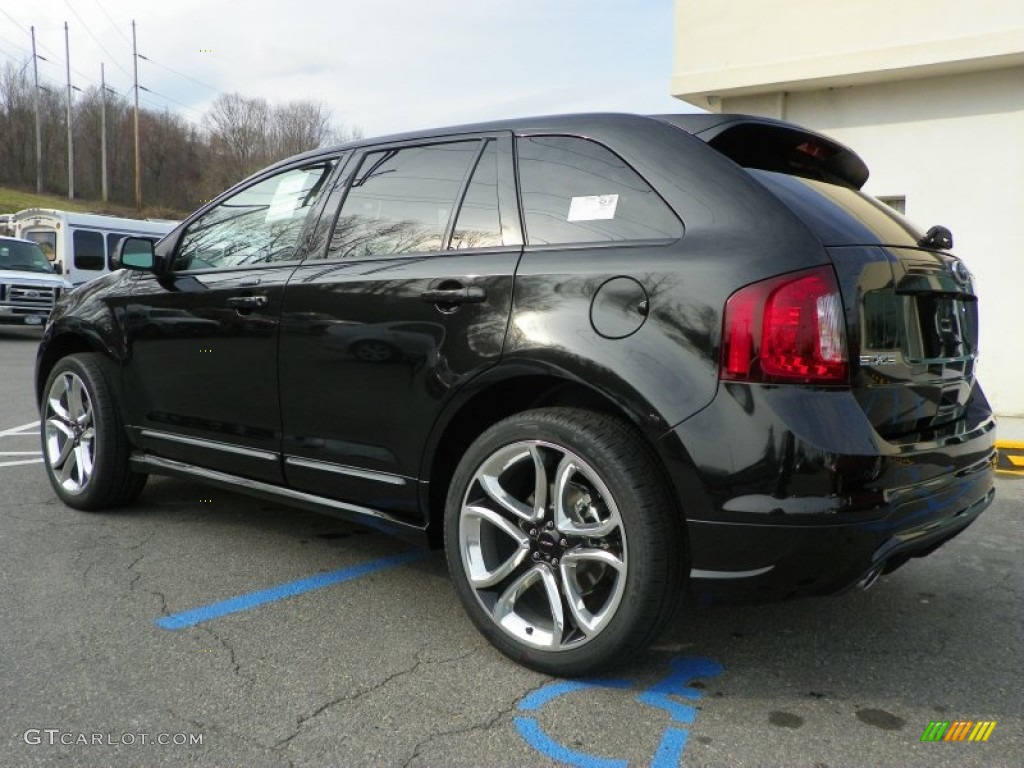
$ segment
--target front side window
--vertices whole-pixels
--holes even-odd
[[[522,202],[529,245],[596,243],[612,241],[677,239],[683,235],[682,225],[667,205],[642,178],[617,155],[596,142],[576,137],[542,136],[520,138],[517,143]]]
[[[107,243],[108,267],[112,269],[114,268],[113,262],[110,260],[114,257],[115,250],[120,240],[127,236],[127,235],[116,233],[109,233],[106,235]]]
[[[105,265],[105,251],[103,234],[99,232],[86,230],[73,230],[72,243],[74,256],[73,261],[75,268],[85,270],[103,270]]]
[[[284,172],[263,180],[231,196],[189,224],[182,236],[174,263],[174,270],[219,269],[286,261],[293,258],[305,220],[336,162],[332,159]]]
[[[371,152],[364,157],[343,204],[330,241],[328,258],[371,257],[441,251],[449,220],[466,176],[479,149],[479,140]]]

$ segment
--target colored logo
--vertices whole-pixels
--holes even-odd
[[[703,691],[688,684],[695,679],[711,677],[722,674],[723,666],[715,661],[699,658],[675,658],[670,661],[670,674],[649,688],[637,690],[630,681],[619,679],[560,681],[549,683],[523,698],[517,705],[517,710],[526,714],[515,717],[515,726],[521,737],[534,749],[552,760],[580,768],[627,768],[628,760],[600,756],[569,748],[545,732],[533,714],[552,701],[566,695],[595,688],[624,690],[639,703],[662,710],[670,715],[672,723],[663,729],[659,745],[647,766],[651,768],[677,768],[680,764],[690,732],[684,726],[693,725],[699,709],[676,699],[696,701],[704,696]]]
[[[955,741],[966,741],[979,742],[988,741],[996,725],[996,721],[931,721],[920,738],[922,742]]]

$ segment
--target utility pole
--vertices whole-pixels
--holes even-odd
[[[68,143],[68,200],[74,200],[74,166],[73,139],[72,110],[72,87],[70,77],[69,34],[67,21],[65,24],[66,62],[67,84],[67,121]]]
[[[31,29],[33,66],[34,70],[34,82],[35,86],[34,93],[35,135],[36,186],[36,194],[42,194],[42,164],[41,141],[41,131],[39,111],[39,88],[36,46],[35,40],[34,25]]]
[[[136,24],[133,19],[132,26],[133,60],[134,78],[134,148],[135,170],[135,197],[136,209],[141,211],[142,205],[141,162],[139,127],[139,96],[138,73],[138,58],[136,42]]]
[[[101,182],[102,198],[103,202],[108,202],[108,181],[107,158],[106,117],[106,90],[105,80],[104,63],[101,61]]]

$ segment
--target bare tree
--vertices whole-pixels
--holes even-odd
[[[207,112],[204,121],[209,134],[209,145],[215,165],[211,170],[218,178],[222,186],[245,177],[265,165],[270,155],[271,110],[266,100],[260,97],[248,98],[236,93],[218,95]]]
[[[272,154],[281,158],[290,156],[322,146],[329,142],[332,132],[330,113],[323,104],[307,101],[293,101],[283,105],[276,106],[273,111],[273,137]]]
[[[142,109],[140,114],[145,198],[150,204],[186,211],[273,161],[311,149],[359,137],[359,130],[333,124],[330,111],[321,103],[302,99],[275,106],[261,98],[232,93],[219,95],[206,114],[199,130],[174,112]],[[7,64],[0,71],[0,183],[31,189],[35,181],[34,87],[27,77],[27,65]],[[93,86],[76,98],[71,119],[75,144],[75,179],[80,198],[99,198],[101,183],[101,148],[100,115],[102,94]],[[44,190],[61,195],[67,192],[67,115],[61,86],[43,83],[39,90]],[[111,202],[131,205],[134,174],[132,113],[125,97],[106,96],[108,170]]]

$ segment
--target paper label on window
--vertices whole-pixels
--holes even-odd
[[[615,194],[601,195],[577,197],[572,197],[567,219],[570,222],[579,221],[606,220],[614,218],[619,195]]]
[[[300,198],[299,194],[303,189],[306,179],[305,174],[290,174],[280,180],[276,189],[265,217],[265,222],[270,222],[292,218],[297,207]]]

